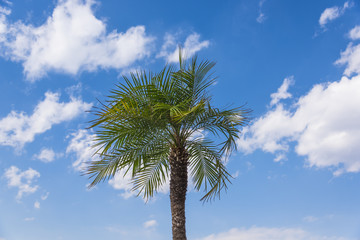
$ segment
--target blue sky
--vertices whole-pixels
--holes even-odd
[[[167,185],[148,204],[130,192],[129,176],[119,175],[89,191],[86,186],[90,181],[79,171],[92,156],[91,141],[95,134],[86,128],[93,116],[86,111],[99,104],[96,99],[104,100],[116,83],[122,81],[121,76],[139,69],[159,70],[167,62],[176,62],[176,46],[181,43],[188,57],[195,54],[217,62],[216,68],[217,84],[212,88],[213,104],[219,106],[247,104],[253,110],[251,123],[243,129],[238,142],[238,151],[231,156],[226,166],[235,178],[227,193],[223,193],[221,200],[203,205],[199,200],[203,193],[189,189],[186,206],[188,238],[196,240],[306,240],[360,240],[360,120],[360,2],[331,0],[307,1],[264,0],[256,1],[172,1],[28,0],[0,0],[0,138],[0,240],[159,239],[169,239],[171,235],[171,218]]]

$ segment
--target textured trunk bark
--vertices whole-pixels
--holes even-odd
[[[184,148],[177,148],[171,149],[170,160],[170,196],[172,219],[172,228],[173,240],[186,240],[186,234],[185,221],[186,223],[185,214],[185,204],[187,189],[187,177],[188,155]]]

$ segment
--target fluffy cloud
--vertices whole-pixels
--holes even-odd
[[[34,206],[35,209],[40,209],[40,202],[39,201],[35,201]]]
[[[131,174],[126,174],[125,169],[124,171],[123,169],[118,172],[117,172],[113,178],[109,180],[109,184],[115,189],[124,191],[119,195],[121,196],[125,199],[127,199],[133,196],[137,196],[137,192],[132,191],[133,185],[131,182],[132,178],[131,179]]]
[[[156,220],[151,220],[147,221],[143,224],[144,228],[150,228],[154,227],[158,224]]]
[[[49,195],[49,192],[46,192],[45,194],[41,196],[41,200],[43,200],[43,201],[47,199]]]
[[[348,1],[344,3],[343,7],[335,6],[330,8],[326,8],[321,15],[319,21],[319,23],[321,27],[325,27],[326,24],[336,19],[344,14],[346,9],[351,8],[353,5],[353,3]]]
[[[51,129],[52,125],[71,120],[87,110],[91,109],[91,104],[84,102],[80,99],[72,97],[70,101],[66,103],[58,101],[60,96],[58,93],[47,92],[43,101],[39,102],[30,116],[22,112],[11,111],[8,115],[0,120],[0,145],[12,146],[13,147],[22,148],[25,143],[32,142],[35,136]]]
[[[35,170],[31,168],[25,171],[21,171],[20,169],[15,166],[12,166],[6,170],[4,176],[8,181],[8,187],[14,187],[18,188],[18,192],[16,198],[18,201],[22,198],[24,194],[30,194],[36,192],[39,186],[37,185],[33,185],[33,181],[40,177],[40,173]]]
[[[20,21],[13,24],[6,22],[5,14],[11,14],[4,10],[0,17],[0,48],[4,56],[9,58],[14,61],[18,61],[23,63],[24,71],[28,79],[33,81],[43,76],[49,71],[53,70],[70,74],[76,74],[80,71],[84,70],[89,71],[94,71],[100,68],[121,68],[126,67],[138,60],[150,54],[151,42],[153,41],[153,37],[146,35],[144,26],[138,26],[132,27],[120,33],[115,30],[111,32],[107,32],[105,22],[97,18],[94,14],[92,7],[96,1],[92,0],[59,0],[51,16],[49,16],[45,23],[37,27],[32,25],[28,25]]]
[[[360,172],[360,151],[359,147],[360,141],[360,110],[359,106],[360,98],[360,76],[355,76],[350,79],[346,77],[337,82],[315,85],[310,92],[300,98],[293,104],[287,108],[280,102],[274,106],[264,115],[255,120],[251,125],[243,129],[243,133],[238,142],[239,149],[246,153],[251,153],[257,149],[276,154],[281,157],[288,151],[290,142],[296,143],[295,151],[298,155],[306,157],[307,165],[322,168],[326,168],[331,167],[337,170],[333,173],[336,175],[346,172]]]
[[[85,169],[88,162],[96,160],[100,160],[98,156],[93,154],[95,150],[93,147],[92,149],[93,139],[97,136],[86,130],[79,130],[69,136],[70,140],[66,150],[66,154],[75,154],[76,158],[72,165],[73,169],[77,171],[82,171]],[[116,173],[114,177],[107,182],[115,189],[123,192],[119,195],[125,199],[138,195],[137,192],[132,191],[133,185],[131,182],[131,173],[126,174],[125,175],[126,171],[122,169]],[[169,184],[167,181],[159,191],[159,192],[164,193],[168,193],[169,189]]]
[[[5,7],[0,6],[0,14],[5,15],[10,15],[11,14],[11,10]]]
[[[70,135],[71,138],[65,153],[70,154],[74,153],[77,159],[73,162],[72,167],[77,171],[82,171],[85,169],[88,162],[100,159],[97,155],[94,155],[94,148],[92,148],[93,140],[97,135],[93,134],[86,130],[78,130],[78,131]],[[109,184],[115,189],[122,190],[121,196],[126,199],[133,196],[137,194],[131,190],[133,186],[131,183],[131,175],[129,174],[124,175],[126,171],[121,170],[111,179],[109,180]]]
[[[349,37],[353,40],[357,40],[360,39],[360,26],[358,26],[354,27],[349,33]]]
[[[239,229],[235,228],[230,230],[227,232],[217,234],[213,234],[207,237],[198,240],[291,240],[345,240],[345,238],[337,237],[315,236],[317,235],[312,234],[301,229],[293,228],[271,228],[257,227],[253,227],[248,229]]]
[[[292,75],[291,77],[285,78],[282,85],[279,87],[277,92],[272,94],[271,95],[271,100],[270,105],[272,106],[278,103],[280,100],[285,99],[292,97],[292,96],[288,91],[289,86],[294,84],[294,79]]]
[[[239,149],[246,153],[251,153],[257,149],[276,154],[275,161],[286,159],[286,153],[291,142],[295,143],[295,150],[298,155],[306,157],[306,163],[310,166],[321,168],[334,168],[334,175],[339,175],[346,172],[360,172],[360,151],[358,147],[360,143],[360,110],[358,106],[360,99],[360,44],[350,43],[345,51],[341,53],[340,59],[335,64],[345,65],[344,76],[340,81],[316,85],[306,94],[289,107],[285,107],[281,100],[292,96],[288,92],[289,83],[286,79],[277,92],[271,95],[272,99],[268,112],[254,121],[252,125],[245,128],[241,137],[238,142]],[[358,39],[359,26],[350,30],[349,37],[354,40]]]
[[[126,174],[125,170],[120,170],[113,178],[109,180],[109,184],[115,189],[124,191],[119,195],[121,196],[125,199],[135,196],[139,193],[138,192],[132,191],[133,186],[131,182],[132,179],[131,174]],[[158,191],[158,193],[168,194],[169,190],[169,181],[167,178],[167,180],[163,185]]]
[[[342,65],[346,65],[346,69],[345,69],[344,73],[346,76],[350,76],[355,73],[356,74],[360,74],[360,44],[355,45],[352,41],[352,43],[348,44],[346,50],[341,53],[341,57],[335,63],[335,64]],[[350,36],[353,40],[357,40],[360,36],[360,27],[358,26],[351,30],[349,34]]]
[[[162,57],[166,59],[166,61],[170,62],[178,62],[179,60],[179,52],[177,40],[177,36],[167,33],[164,38],[164,43],[159,54],[158,53],[157,57]],[[196,52],[197,52],[204,48],[207,48],[210,44],[209,40],[200,41],[200,35],[197,33],[193,33],[188,36],[185,41],[182,45],[182,50],[184,54],[184,59],[192,57]]]
[[[56,158],[61,156],[62,154],[55,153],[52,149],[47,148],[43,148],[40,152],[39,154],[35,154],[34,157],[35,158],[43,162],[48,163],[54,161]]]
[[[95,134],[91,134],[89,131],[80,129],[76,132],[71,134],[69,137],[71,138],[66,150],[66,153],[69,154],[74,153],[76,156],[76,160],[73,162],[72,167],[77,171],[81,171],[85,169],[87,162],[89,162],[93,160],[98,160],[98,156],[94,156],[94,149],[92,148],[93,140],[95,136]]]

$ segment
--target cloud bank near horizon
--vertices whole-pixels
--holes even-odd
[[[337,237],[319,236],[308,232],[300,228],[278,228],[256,227],[252,227],[250,228],[240,228],[242,229],[234,228],[229,230],[229,231],[217,234],[213,234],[203,238],[197,240],[290,240],[288,239],[295,240],[349,240],[342,237]]]

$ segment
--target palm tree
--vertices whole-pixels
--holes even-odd
[[[247,123],[249,111],[242,107],[230,109],[221,109],[210,106],[211,98],[208,94],[208,88],[214,83],[215,79],[210,72],[214,66],[215,62],[203,61],[199,62],[195,56],[189,63],[185,63],[180,54],[180,69],[167,65],[158,74],[142,72],[132,73],[130,78],[123,77],[125,83],[119,83],[112,91],[106,103],[93,111],[97,119],[92,121],[90,128],[96,127],[96,137],[94,145],[100,157],[98,161],[90,162],[85,173],[90,175],[93,180],[90,187],[100,182],[111,178],[121,169],[132,176],[133,190],[146,199],[151,198],[170,177],[170,194],[172,221],[172,232],[174,240],[186,240],[185,215],[185,202],[188,184],[188,170],[196,190],[204,189],[205,194],[200,200],[207,201],[219,196],[222,189],[226,189],[231,176],[227,171],[223,161],[223,155],[229,155],[236,147],[236,140],[239,134],[238,127]],[[197,136],[199,132],[207,132],[206,136]],[[215,142],[211,135],[221,138]]]

